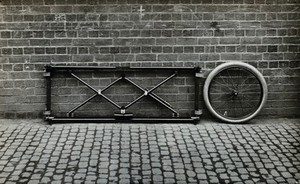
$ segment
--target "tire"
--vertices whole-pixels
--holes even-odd
[[[216,67],[208,76],[205,82],[203,90],[203,95],[205,104],[209,111],[217,118],[225,122],[234,123],[240,123],[245,122],[255,117],[261,110],[266,102],[268,93],[266,81],[260,72],[254,67],[246,63],[240,62],[227,62],[229,63],[224,63]]]

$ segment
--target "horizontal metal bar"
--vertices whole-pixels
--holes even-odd
[[[193,70],[196,68],[194,67],[130,67],[130,69],[141,70],[170,70],[168,71],[173,70],[190,70],[188,71]]]
[[[60,70],[97,70],[101,69],[99,70],[105,69],[103,70],[110,69],[108,70],[115,69],[117,68],[115,67],[107,67],[91,66],[58,66],[50,65],[50,68]]]
[[[132,117],[131,122],[136,123],[194,123],[199,120],[196,120],[192,118],[133,118]]]
[[[198,67],[124,67],[106,66],[108,67],[100,66],[61,66],[49,65],[51,66],[46,66],[48,67],[55,70],[110,70],[123,71],[140,70],[170,70],[168,71],[176,70],[181,71],[179,70],[184,70],[191,71],[189,70],[194,70]]]
[[[131,123],[194,123],[199,121],[199,119],[189,118],[155,118],[157,117],[151,118],[142,118],[136,117],[129,120],[121,120],[110,117],[96,118],[87,117],[83,118],[73,118],[75,117],[63,118],[54,117],[48,120],[51,124],[58,123],[120,123],[124,122]]]
[[[82,118],[77,118],[69,117],[69,118],[67,117],[63,118],[55,117],[48,120],[50,121],[48,122],[53,123],[111,123],[115,122],[115,118],[88,118],[90,117]]]

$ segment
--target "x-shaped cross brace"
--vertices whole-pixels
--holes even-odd
[[[116,107],[121,110],[121,114],[125,113],[125,110],[129,108],[131,106],[136,103],[143,98],[147,96],[148,96],[155,100],[168,109],[174,113],[175,117],[177,117],[178,113],[170,104],[154,93],[153,92],[154,90],[158,88],[165,83],[173,78],[177,75],[177,72],[176,72],[155,86],[149,90],[143,88],[128,78],[124,74],[119,78],[114,81],[110,84],[101,90],[98,90],[93,87],[76,75],[71,71],[68,72],[73,76],[73,77],[93,91],[96,93],[90,97],[67,113],[68,117],[72,116],[75,111],[96,97],[99,96],[103,97],[103,98]],[[113,101],[103,94],[104,90],[105,91],[115,84],[119,81],[120,81],[123,80],[127,81],[142,91],[143,91],[143,94],[133,101],[127,105],[122,107]]]

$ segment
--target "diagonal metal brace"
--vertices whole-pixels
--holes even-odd
[[[178,113],[178,112],[172,108],[172,107],[169,103],[165,101],[161,98],[155,94],[153,93],[152,93],[155,89],[159,88],[159,87],[173,78],[177,75],[177,72],[176,72],[169,77],[158,84],[151,89],[150,90],[146,90],[141,87],[137,84],[128,78],[124,77],[124,79],[132,84],[145,93],[142,94],[142,95],[126,106],[125,105],[125,109],[129,108],[131,106],[136,103],[144,97],[147,96],[149,96],[171,111],[176,114],[177,117]]]
[[[93,91],[95,92],[95,94],[87,99],[83,102],[77,106],[67,113],[67,115],[69,118],[72,114],[74,112],[81,107],[93,99],[98,96],[100,96],[102,97],[113,105],[120,109],[121,107],[106,96],[103,93],[104,91],[108,89],[113,85],[122,79],[123,78],[119,78],[117,79],[113,82],[107,86],[103,89],[102,90],[98,90],[94,88],[79,77],[73,73],[71,72],[69,73],[76,79]]]

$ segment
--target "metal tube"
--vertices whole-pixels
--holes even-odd
[[[129,82],[133,85],[139,89],[144,92],[146,92],[146,90],[141,87],[137,84],[128,78],[126,77],[124,77],[124,81],[125,80]]]
[[[46,104],[46,109],[47,111],[51,111],[51,77],[46,77],[46,89],[47,87],[46,92],[47,99]]]
[[[46,79],[46,108],[44,112],[44,118],[46,119],[51,116],[51,79],[52,81],[51,77],[52,73],[50,72],[52,72],[51,67],[50,65],[46,65],[45,68],[45,73],[43,75]]]
[[[121,109],[121,106],[120,106],[107,97],[105,95],[101,94],[98,94],[101,96],[113,105],[119,109]]]
[[[182,71],[189,71],[195,68],[193,67],[167,67],[169,68],[163,67],[123,67],[105,66],[61,66],[49,65],[51,68],[59,70],[70,70],[74,69],[79,70],[115,70],[120,71],[137,70],[168,70],[175,71],[173,70]]]
[[[178,115],[178,112],[174,110],[174,109],[170,107],[163,103],[165,102],[161,101],[154,96],[150,94],[150,96],[164,106],[171,111],[177,115]]]
[[[136,123],[184,123],[182,122],[187,123],[194,123],[195,121],[194,119],[190,118],[133,118],[132,117],[131,122]]]
[[[144,94],[140,96],[132,102],[123,108],[125,108],[126,109],[130,107],[131,106],[136,103],[144,97],[145,97],[145,94]]]
[[[52,122],[50,123],[64,123],[68,122],[77,123],[98,123],[96,122],[107,123],[125,122],[140,123],[184,123],[182,122],[189,123],[195,123],[195,121],[199,121],[192,118],[155,118],[157,117],[149,118],[138,118],[138,117],[130,119],[131,120],[116,120],[116,119],[111,117],[105,118],[93,118],[89,117],[81,118],[75,118],[69,117],[71,118],[53,118],[50,120],[48,120]]]
[[[194,79],[195,85],[194,83],[195,87],[194,85],[195,91],[194,90],[195,95],[194,93],[195,96],[194,107],[195,110],[199,110],[199,87],[200,89],[199,85],[199,81],[200,81],[199,77],[194,76],[196,77]]]
[[[152,94],[154,93],[150,93],[149,96],[152,97],[152,98],[165,106],[167,106],[171,108],[174,108],[164,100],[160,98],[156,98],[158,97]]]
[[[193,67],[166,67],[168,68],[164,67],[131,67],[128,69],[141,70],[162,70],[166,71],[169,70],[174,71],[174,70],[178,71],[180,70],[185,71],[189,71],[195,68]]]
[[[153,93],[149,93],[154,96],[165,103],[167,105],[170,107],[172,107],[172,105],[160,97],[154,93],[152,92]]]
[[[98,91],[90,85],[74,74],[75,73],[70,72],[70,73],[73,77],[79,81],[92,90],[96,93],[98,93]]]
[[[121,77],[117,79],[103,89],[101,91],[103,92],[112,86],[119,81],[122,80],[122,77]]]
[[[68,118],[70,114],[71,114],[78,109],[84,105],[91,100],[97,96],[98,96],[98,94],[94,94],[94,95],[90,97],[80,104],[67,113]]]
[[[147,90],[144,89],[138,85],[128,78],[123,78],[132,84],[145,93],[146,91],[148,94]],[[171,105],[167,102],[165,101],[160,97],[154,93],[150,93],[153,95],[157,98],[162,101],[164,101],[164,103],[170,107],[172,107],[172,105]]]
[[[161,82],[157,85],[148,91],[150,93],[165,83],[176,76],[178,74],[175,73],[173,74],[169,77]]]
[[[61,70],[70,70],[74,69],[79,70],[98,70],[100,69],[105,70],[107,69],[112,70],[116,68],[117,67],[106,67],[90,66],[51,66],[51,68]]]

